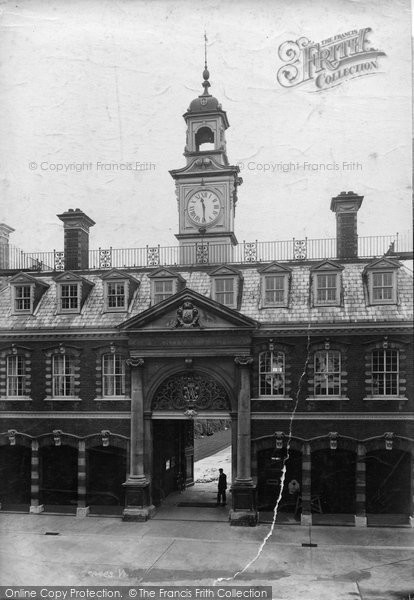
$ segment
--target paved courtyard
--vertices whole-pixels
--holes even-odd
[[[227,507],[177,506],[182,502],[191,504],[194,499],[212,504],[216,491],[215,472],[220,466],[230,473],[228,449],[213,456],[197,463],[196,476],[202,482],[183,493],[169,496],[151,521],[144,523],[125,523],[114,517],[90,517],[83,519],[61,515],[0,514],[0,534],[2,542],[0,551],[1,585],[29,586],[38,585],[159,585],[176,584],[203,586],[217,584],[219,578],[225,578],[224,584],[272,585],[274,600],[338,600],[355,598],[361,600],[403,600],[414,599],[414,529],[398,528],[303,527],[299,525],[277,525],[257,560],[244,572],[236,576],[258,553],[261,544],[271,525],[261,524],[255,528],[229,527]],[[302,546],[311,542],[317,546]]]

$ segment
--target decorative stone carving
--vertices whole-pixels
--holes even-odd
[[[198,414],[196,410],[192,409],[188,409],[184,411],[184,415],[189,418],[192,419],[196,418]]]
[[[249,355],[239,355],[234,358],[234,362],[240,366],[242,367],[249,366],[253,363],[253,358]]]
[[[125,360],[127,365],[133,368],[142,367],[144,364],[144,360],[143,358],[135,357],[131,357]]]
[[[160,386],[154,398],[152,405],[152,410],[182,410],[186,411],[205,410],[230,410],[230,402],[227,394],[224,388],[213,379],[203,375],[195,374],[179,374],[170,377]]]
[[[283,432],[279,431],[277,432],[275,432],[276,443],[275,444],[276,449],[282,449],[283,445]]]
[[[190,297],[185,297],[181,306],[176,310],[177,317],[176,321],[173,326],[175,328],[193,328],[200,327],[199,318],[199,312],[192,302]]]
[[[329,433],[330,443],[330,449],[332,450],[336,450],[337,448],[337,441],[338,433],[336,432],[331,432]]]
[[[17,431],[12,429],[13,430],[8,430],[8,436],[10,445],[12,446],[16,445],[16,437]]]
[[[103,430],[101,431],[102,445],[104,447],[108,447],[109,445],[109,439],[111,434],[109,430]]]
[[[56,446],[61,446],[61,439],[62,431],[60,430],[53,430],[53,434],[54,444]]]
[[[384,434],[385,440],[385,446],[386,450],[392,450],[393,448],[393,438],[394,436],[393,432],[387,432]]]

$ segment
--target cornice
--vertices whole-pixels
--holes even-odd
[[[314,322],[292,323],[260,322],[260,329],[253,332],[254,337],[263,337],[277,333],[282,333],[288,335],[299,335],[308,334],[312,335],[332,333],[334,334],[361,335],[393,331],[397,331],[401,333],[413,334],[413,327],[409,321],[379,322],[344,322],[338,323],[326,323]]]
[[[38,329],[23,329],[21,330],[16,330],[0,331],[0,334],[3,341],[10,340],[32,340],[55,339],[92,339],[113,338],[119,340],[127,340],[128,336],[116,329],[106,329],[102,330],[96,329],[84,330],[86,329],[78,330],[80,329],[72,330],[46,329],[42,330]]]
[[[341,412],[339,413],[310,411],[312,412],[295,412],[295,421],[323,421],[327,420],[332,421],[347,421],[351,420],[362,421],[414,421],[414,413],[378,412]],[[264,420],[271,420],[276,422],[282,420],[289,420],[293,417],[290,412],[251,412],[251,420],[257,421]]]
[[[7,411],[0,411],[0,418],[5,419],[68,419],[72,420],[107,419],[123,420],[130,419],[131,415],[130,411],[86,411],[82,412],[76,411],[12,411],[5,410]]]

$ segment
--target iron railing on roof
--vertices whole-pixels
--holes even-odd
[[[337,255],[336,238],[316,239],[298,239],[294,238],[290,240],[262,242],[257,241],[240,243],[235,246],[228,244],[212,244],[207,241],[202,241],[181,246],[148,246],[141,248],[101,248],[89,251],[89,269],[131,268],[138,267],[209,265],[218,265],[228,263],[240,264],[267,263],[273,261],[293,261],[335,259]],[[10,245],[8,249],[8,256],[0,257],[2,265],[8,265],[9,269],[40,271],[61,271],[65,268],[63,251],[43,252],[24,252]],[[410,231],[402,234],[362,237],[358,237],[358,258],[374,258],[387,254],[396,256],[414,251]]]

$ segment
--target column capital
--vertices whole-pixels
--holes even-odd
[[[238,355],[234,357],[234,362],[241,367],[249,367],[253,362],[253,357],[249,355]]]
[[[131,357],[125,360],[126,364],[131,367],[134,368],[142,367],[144,364],[144,360],[143,358],[135,357]]]

